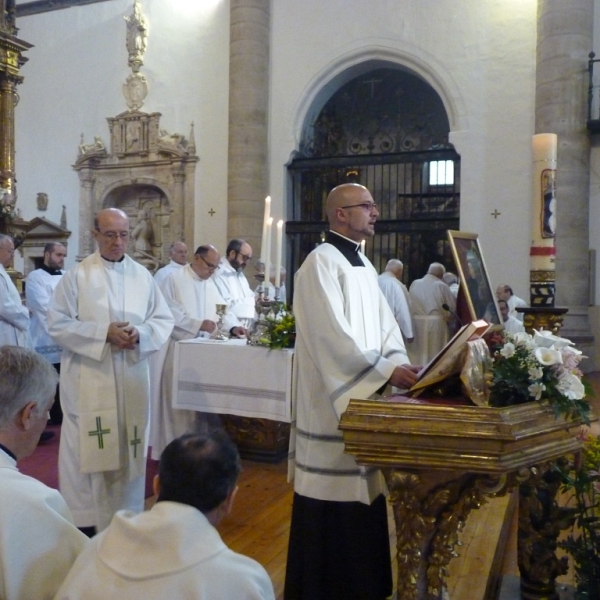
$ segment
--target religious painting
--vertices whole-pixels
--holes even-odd
[[[483,319],[491,324],[501,324],[502,320],[496,300],[495,294],[490,282],[477,234],[448,230],[447,232],[458,274],[460,283],[459,296],[462,294],[466,302],[471,320]]]

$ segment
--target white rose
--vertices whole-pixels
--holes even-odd
[[[560,352],[552,348],[540,347],[536,348],[534,353],[537,360],[543,365],[548,366],[556,364],[562,364],[562,356]]]
[[[580,379],[575,375],[568,373],[560,379],[557,385],[557,390],[569,399],[574,400],[582,399],[585,394],[585,389]]]
[[[508,358],[512,357],[515,353],[515,347],[513,343],[507,342],[500,351],[501,355],[508,359]]]
[[[512,339],[516,346],[522,346],[529,350],[533,349],[533,337],[529,334],[525,332],[519,332],[512,335]]]

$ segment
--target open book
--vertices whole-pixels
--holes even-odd
[[[444,380],[448,377],[461,371],[463,366],[466,344],[470,340],[477,339],[483,336],[490,329],[491,325],[483,320],[477,320],[463,326],[451,339],[441,351],[419,372],[417,382],[410,388],[409,392],[415,392],[417,391]]]

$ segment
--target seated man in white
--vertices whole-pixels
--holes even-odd
[[[498,300],[497,302],[503,321],[503,325],[506,332],[513,334],[515,333],[524,332],[525,328],[522,322],[512,315],[509,314],[510,310],[508,304],[505,300]]]
[[[175,325],[169,339],[160,351],[150,358],[152,384],[151,389],[151,417],[150,444],[152,448],[152,458],[158,460],[166,445],[174,439],[184,434],[220,425],[219,417],[190,410],[172,408],[172,392],[174,371],[175,346],[178,341],[195,338],[208,338],[216,331],[218,319],[216,309],[217,304],[231,305],[231,300],[221,296],[212,275],[218,268],[220,256],[217,250],[211,245],[202,245],[197,248],[191,263],[170,274],[161,285],[161,290],[175,320]],[[244,337],[247,332],[233,312],[228,311],[223,318],[223,330],[229,333],[231,337]]]
[[[75,527],[69,509],[59,492],[19,472],[16,462],[34,452],[48,418],[48,411],[54,400],[58,376],[52,365],[34,351],[14,346],[0,346],[0,599],[5,600],[44,600],[53,598],[76,558],[88,542],[88,538]]]
[[[56,600],[129,600],[133,599],[156,600],[174,599],[199,600],[275,600],[273,586],[264,568],[254,560],[229,550],[215,527],[231,510],[236,493],[240,462],[236,447],[222,430],[207,435],[199,434],[186,435],[171,442],[162,455],[154,487],[158,497],[153,509],[139,514],[124,510],[117,513],[108,528],[93,539],[87,549],[79,558],[56,596]]]
[[[159,287],[162,283],[171,273],[180,269],[187,264],[187,246],[182,242],[178,241],[172,243],[169,247],[169,254],[170,262],[165,266],[161,268],[155,273],[154,278]]]

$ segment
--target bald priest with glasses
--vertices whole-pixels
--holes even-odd
[[[149,414],[149,388],[148,357],[161,348],[170,336],[174,321],[170,310],[148,270],[126,255],[130,229],[128,216],[118,208],[107,208],[97,214],[92,232],[98,250],[67,272],[58,284],[48,309],[49,334],[63,349],[61,360],[60,395],[64,413],[59,454],[59,473],[60,489],[73,515],[76,525],[89,535],[107,527],[116,511],[122,509],[143,511],[147,439],[145,435]]]

